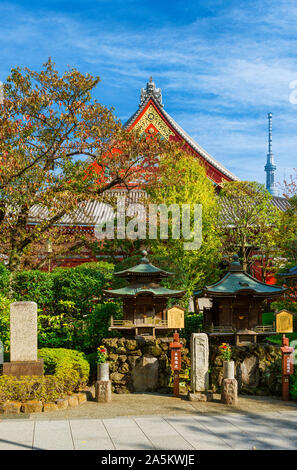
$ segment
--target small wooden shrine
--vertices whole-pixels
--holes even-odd
[[[174,274],[158,268],[150,263],[147,257],[147,252],[143,250],[139,265],[115,273],[115,277],[125,278],[128,282],[128,286],[117,289],[103,291],[108,297],[123,298],[123,320],[112,319],[111,323],[110,330],[118,330],[129,335],[154,337],[157,335],[166,335],[169,330],[183,327],[183,309],[178,306],[171,308],[169,313],[173,317],[168,320],[167,302],[169,298],[182,298],[186,291],[169,289],[160,285],[161,280]]]
[[[204,308],[203,314],[204,318],[204,329],[212,336],[226,336],[235,335],[235,343],[256,342],[258,335],[265,335],[276,332],[273,325],[262,325],[263,301],[267,299],[271,299],[282,295],[287,290],[281,286],[275,285],[271,285],[261,282],[244,271],[242,266],[239,262],[237,255],[234,255],[233,260],[226,275],[216,283],[194,292],[194,297],[198,298],[205,297],[209,298],[213,305],[209,308]]]

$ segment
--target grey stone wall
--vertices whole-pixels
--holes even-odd
[[[170,364],[171,358],[171,353],[169,345],[173,338],[162,338],[146,340],[139,339],[109,338],[102,341],[108,352],[108,361],[110,364],[110,378],[112,382],[113,393],[153,392],[156,391],[160,393],[172,393],[172,373]],[[184,387],[181,387],[181,391],[190,387],[190,362],[189,351],[185,346],[186,340],[180,339],[184,346],[182,349],[182,368],[180,376],[180,380]]]
[[[281,352],[279,346],[267,344],[252,344],[244,346],[232,346],[232,358],[235,362],[235,377],[238,382],[238,390],[240,394],[263,395],[281,395]],[[217,345],[210,345],[210,387],[213,392],[219,391],[222,382],[223,370],[223,360]]]

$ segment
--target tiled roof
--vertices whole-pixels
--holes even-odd
[[[201,290],[195,291],[194,295],[201,297],[203,296],[210,297],[234,295],[246,292],[256,296],[267,298],[283,294],[287,289],[283,288],[282,286],[272,285],[261,282],[244,271],[238,260],[232,262],[229,269],[229,270],[225,276],[215,284],[205,287]]]
[[[101,223],[101,224],[113,218],[113,211],[111,206],[103,202],[91,200],[80,204],[74,213],[63,216],[57,225],[76,226],[94,226]],[[234,225],[234,220],[236,220],[236,206],[231,204],[229,200],[220,198],[222,219],[228,225]],[[48,212],[45,208],[38,206],[33,206],[30,211],[29,220],[29,224],[34,224],[39,223],[48,217]],[[128,193],[126,190],[113,191],[115,196],[125,196],[129,197],[129,202],[134,203],[140,202],[143,197],[145,197],[145,191],[141,190],[133,190]],[[272,197],[271,203],[283,212],[290,207],[290,205],[286,198],[276,197]]]
[[[232,180],[238,180],[240,179],[228,170],[197,143],[197,142],[188,135],[176,122],[159,104],[153,95],[148,95],[146,99],[140,106],[138,109],[124,125],[125,128],[129,128],[132,125],[142,112],[150,100],[152,100],[158,109],[160,113],[164,118],[170,124],[177,134],[181,136],[190,147],[200,155],[209,163],[223,174]]]

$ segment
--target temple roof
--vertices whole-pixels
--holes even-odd
[[[58,221],[56,225],[77,226],[87,226],[91,227],[112,220],[114,216],[114,213],[111,206],[107,203],[99,201],[91,200],[79,204],[76,210],[70,214],[66,214]],[[232,224],[236,218],[236,204],[232,205],[227,199],[220,198],[221,215],[223,220],[226,225],[232,225]],[[29,223],[32,224],[39,223],[50,218],[49,212],[45,207],[39,206],[34,206],[30,208],[29,217]],[[136,189],[135,190],[127,192],[127,190],[114,190],[113,192],[115,196],[122,196],[127,195],[127,197],[131,203],[139,203],[144,196],[145,198],[145,191]],[[286,198],[278,197],[272,197],[271,204],[280,210],[283,211],[287,210],[290,206],[289,202]]]
[[[173,274],[158,268],[150,263],[147,257],[147,253],[144,249],[142,252],[142,257],[138,265],[132,267],[119,272],[114,273],[115,276],[127,278],[130,282],[129,286],[117,289],[102,290],[109,297],[128,297],[148,294],[157,297],[181,297],[185,294],[185,290],[173,290],[159,285],[158,280],[163,277],[167,277]]]
[[[161,89],[157,88],[151,78],[147,84],[146,89],[142,89],[140,102],[138,110],[132,115],[124,125],[125,128],[132,129],[136,124],[139,125],[139,118],[143,119],[145,114],[149,115],[145,119],[147,125],[149,125],[150,113],[152,116],[152,124],[159,118],[154,119],[153,113],[149,112],[150,105],[154,107],[161,118],[163,118],[164,123],[158,130],[162,135],[169,138],[169,135],[181,137],[189,146],[212,166],[220,172],[223,176],[229,180],[238,180],[240,179],[228,170],[210,154],[205,150],[179,126],[175,120],[163,109]],[[164,125],[168,124],[168,129],[164,130]]]
[[[194,295],[200,297],[221,297],[242,294],[249,294],[255,297],[269,298],[274,296],[278,296],[284,293],[287,289],[277,285],[270,285],[259,281],[244,271],[242,265],[239,263],[237,254],[235,255],[228,272],[223,278],[216,283],[209,286],[206,286],[200,290],[194,291]]]
[[[172,275],[175,273],[168,272],[157,267],[151,264],[146,256],[147,256],[147,252],[144,250],[142,253],[142,257],[139,262],[140,263],[130,268],[125,269],[125,270],[114,273],[115,276],[119,277],[130,278],[128,277],[149,276],[150,278],[161,277],[167,277]]]
[[[125,287],[117,289],[111,290],[102,290],[106,295],[112,297],[120,297],[135,296],[149,294],[153,295],[155,297],[176,297],[174,298],[182,297],[185,293],[185,291],[169,289],[161,286],[157,287],[150,287],[148,286],[138,287],[130,285]]]

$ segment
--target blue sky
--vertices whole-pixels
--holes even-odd
[[[297,105],[290,102],[290,82],[297,79],[297,2],[290,0],[233,1],[223,0],[204,1],[194,0],[148,1],[124,0],[24,1],[4,2],[0,0],[1,27],[0,80],[4,81],[11,68],[18,65],[39,69],[50,55],[61,72],[69,65],[102,78],[93,95],[104,104],[114,107],[116,115],[124,122],[138,107],[140,91],[152,74],[157,87],[161,87],[166,111],[204,148],[241,179],[265,181],[264,167],[267,153],[267,112],[273,112],[273,149],[277,166],[277,180],[281,181],[297,167]]]

